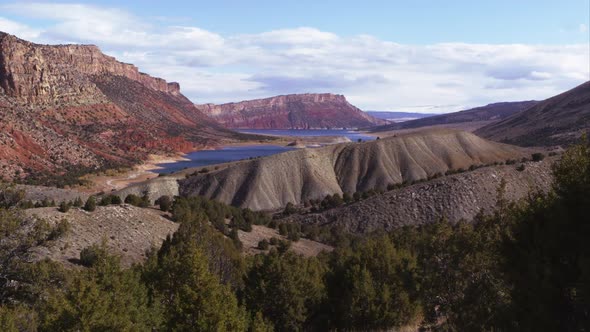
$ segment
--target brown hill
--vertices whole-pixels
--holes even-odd
[[[269,98],[217,105],[212,104],[196,105],[199,109],[224,126],[228,128],[253,129],[304,129],[335,128],[354,128],[374,126],[389,123],[384,120],[372,117],[349,103],[344,96],[331,94],[296,94],[292,95],[285,95]]]
[[[509,117],[499,122],[488,125],[475,132],[480,136],[499,141],[526,146],[553,145],[562,144],[567,145],[578,140],[580,136],[590,128],[590,80],[573,89],[538,103],[525,111]]]
[[[0,178],[18,178],[33,174],[84,171],[135,163],[151,153],[157,154],[187,151],[202,146],[215,144],[221,140],[234,140],[242,137],[224,129],[197,110],[190,101],[181,94],[177,83],[171,83],[139,72],[135,66],[119,62],[103,53],[94,45],[42,45],[34,44],[0,32]]]
[[[472,171],[438,178],[430,181],[386,192],[351,204],[317,213],[301,214],[285,217],[282,221],[325,226],[338,226],[347,231],[354,233],[368,233],[381,230],[390,230],[407,225],[415,225],[435,222],[445,217],[451,222],[462,220],[470,220],[479,212],[491,213],[496,207],[498,192],[502,179],[506,183],[504,198],[509,201],[515,201],[526,197],[530,192],[547,191],[552,184],[551,165],[555,159],[547,158],[541,162],[526,162],[523,170],[517,170],[521,164],[486,167]]]
[[[373,189],[386,189],[388,185],[424,179],[453,170],[466,169],[473,165],[488,164],[522,156],[526,150],[515,147],[492,142],[480,138],[470,133],[450,130],[430,130],[363,143],[338,144],[321,148],[292,151],[259,159],[230,164],[208,173],[196,173],[186,179],[180,180],[180,195],[203,195],[232,205],[259,210],[268,210],[282,208],[289,202],[298,204],[310,199],[320,199],[330,194],[347,192],[351,193]]]
[[[382,132],[396,130],[411,129],[434,126],[489,121],[497,121],[508,117],[531,107],[537,103],[536,101],[523,101],[519,102],[503,102],[490,104],[475,108],[452,113],[438,115],[397,123],[376,127],[371,130],[374,132]]]

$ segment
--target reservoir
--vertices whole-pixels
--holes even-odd
[[[173,173],[188,168],[205,166],[218,164],[252,158],[267,156],[296,149],[292,147],[273,145],[246,145],[244,146],[229,146],[214,150],[202,150],[189,153],[185,156],[188,160],[171,163],[157,164],[161,168],[152,171],[158,173]],[[375,137],[354,131],[344,130],[240,130],[238,132],[264,135],[281,136],[309,137],[328,136],[338,136],[345,137],[356,143],[360,138],[362,141],[374,140]]]

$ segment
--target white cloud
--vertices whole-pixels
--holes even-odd
[[[491,102],[546,98],[570,88],[589,79],[589,48],[588,44],[572,45],[534,45],[512,44],[502,45],[447,43],[420,46],[400,44],[366,35],[346,37],[308,27],[275,30],[261,33],[224,36],[198,27],[173,25],[167,26],[165,20],[148,22],[118,9],[81,5],[43,3],[0,5],[1,12],[43,20],[43,27],[33,29],[13,19],[0,19],[0,29],[37,42],[55,43],[74,42],[97,44],[104,51],[122,61],[134,63],[143,71],[173,81],[180,82],[183,93],[196,102],[225,102],[264,97],[279,94],[306,92],[332,92],[345,94],[351,102],[364,109],[427,111],[431,112],[450,111]]]
[[[40,31],[31,28],[23,24],[1,17],[0,18],[0,31],[6,32],[20,37],[26,39],[35,39],[39,37]]]

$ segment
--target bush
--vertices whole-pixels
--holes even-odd
[[[162,211],[166,212],[171,210],[173,202],[172,198],[170,196],[164,195],[157,199],[155,202],[156,205],[159,205],[161,211]]]
[[[94,197],[92,196],[90,196],[86,202],[83,208],[85,210],[91,212],[95,211],[96,207],[96,201]]]
[[[149,207],[150,205],[150,201],[149,196],[146,192],[140,197],[134,194],[129,194],[125,199],[125,203],[128,204],[138,207]]]
[[[102,206],[106,206],[111,204],[112,200],[111,201],[111,196],[105,196],[99,201],[98,205]]]
[[[258,249],[262,250],[266,250],[268,249],[270,245],[268,240],[266,239],[262,239],[264,240],[259,241],[258,245]]]
[[[59,212],[66,213],[68,212],[71,206],[71,204],[64,201],[62,201],[59,206],[58,209]]]
[[[285,223],[281,223],[278,228],[279,232],[279,234],[283,236],[287,236],[289,232],[288,225]]]
[[[282,240],[278,242],[277,248],[278,252],[282,254],[286,253],[290,248],[291,246],[291,241],[286,240]]]
[[[275,237],[272,237],[269,242],[269,244],[275,246],[279,244],[281,240]]]
[[[83,200],[79,197],[77,197],[74,202],[73,205],[75,207],[82,207],[84,204]]]
[[[122,200],[119,196],[115,195],[110,195],[111,199],[111,204],[114,205],[118,205],[122,204]]]
[[[522,164],[518,166],[517,165],[516,170],[520,172],[525,170],[525,166],[526,165]]]
[[[283,212],[285,215],[289,215],[297,213],[297,209],[293,203],[289,202],[288,202]]]
[[[80,264],[87,267],[91,267],[95,265],[101,258],[106,256],[106,250],[105,245],[101,246],[94,244],[81,250],[80,255]]]
[[[48,237],[48,240],[55,240],[60,237],[66,234],[70,231],[71,227],[71,226],[67,219],[62,219],[61,221],[57,223],[56,227],[51,231]]]
[[[545,155],[542,153],[534,153],[530,156],[532,157],[532,161],[536,162],[540,162],[541,161],[545,158]]]

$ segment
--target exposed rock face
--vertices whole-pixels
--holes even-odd
[[[424,118],[381,126],[371,129],[375,132],[420,128],[424,127],[475,122],[492,121],[499,121],[519,112],[523,111],[535,105],[538,101],[523,101],[519,102],[505,102],[495,103],[462,111],[432,116]]]
[[[120,62],[114,58],[103,54],[95,45],[60,45],[54,46],[33,44],[19,39],[14,36],[0,32],[0,85],[8,96],[13,97],[20,101],[35,103],[62,101],[66,102],[85,97],[89,94],[95,96],[100,94],[93,85],[82,77],[87,76],[108,74],[122,76],[137,82],[153,90],[177,95],[180,93],[178,83],[168,83],[160,78],[155,78],[141,72],[133,65]]]
[[[224,168],[204,174],[198,174],[180,181],[180,195],[203,195],[235,206],[246,207],[256,210],[270,210],[284,207],[289,202],[299,204],[310,199],[322,199],[328,194],[363,191],[374,189],[386,189],[388,185],[424,179],[449,170],[467,169],[472,165],[483,165],[522,157],[528,150],[484,140],[470,133],[450,130],[431,130],[364,143],[352,143],[329,146],[321,148],[292,151],[259,159],[231,164]]]
[[[344,96],[331,94],[296,94],[294,95],[285,95],[269,98],[217,105],[212,104],[196,105],[202,111],[221,124],[228,128],[255,129],[308,129],[331,128],[351,128],[368,127],[387,123],[387,121],[375,118],[363,112],[349,103]]]
[[[590,129],[590,80],[573,89],[543,101],[524,111],[513,115],[499,122],[488,125],[475,132],[480,136],[499,141],[526,146],[555,145],[559,144],[566,145],[579,141],[580,137]]]
[[[228,131],[197,110],[191,102],[181,94],[177,83],[170,83],[139,72],[135,66],[119,62],[101,52],[96,46],[70,45],[51,46],[34,44],[0,32],[0,178],[10,179],[38,174],[57,174],[75,171],[114,167],[136,163],[151,154],[173,153],[216,144],[222,141],[234,141],[244,136]]]

